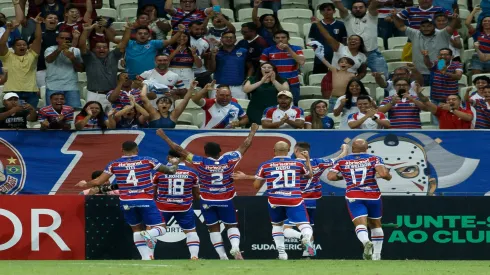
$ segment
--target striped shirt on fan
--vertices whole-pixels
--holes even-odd
[[[412,102],[407,99],[399,99],[396,103],[388,112],[388,116],[390,121],[390,128],[409,129],[421,129],[420,113],[420,109]],[[392,101],[393,96],[389,96],[382,101],[380,105],[382,106],[387,104]],[[417,100],[419,98],[414,98]]]
[[[476,118],[475,129],[490,129],[490,104],[488,103],[483,99],[479,99],[474,101],[474,105],[476,112]]]
[[[52,105],[50,105],[42,108],[38,111],[39,117],[39,122],[42,122],[41,123],[46,120],[50,123],[57,121],[59,115],[63,115],[64,119],[63,120],[65,124],[69,124],[72,123],[74,116],[74,110],[71,106],[63,105],[62,108],[61,112],[59,113],[54,109]]]
[[[299,86],[299,65],[293,57],[285,50],[280,49],[275,45],[264,50],[260,58],[261,62],[269,62],[276,66],[279,74],[282,78],[287,79],[290,86]],[[292,45],[288,45],[298,56],[303,56],[302,48],[298,46]]]
[[[424,10],[418,6],[414,6],[412,7],[408,7],[404,10],[398,13],[398,17],[404,20],[408,20],[408,26],[414,29],[420,29],[420,24],[423,20],[428,19],[433,19],[436,13],[442,13],[448,16],[453,15],[450,11],[445,9],[441,7],[436,7],[432,6],[428,9]]]
[[[178,31],[178,24],[182,24],[185,25],[185,26],[188,31],[188,26],[191,22],[196,21],[203,22],[204,20],[207,16],[205,12],[205,9],[196,9],[194,13],[189,16],[181,21],[181,19],[185,17],[189,12],[186,12],[180,8],[174,8],[175,15],[172,16],[171,23],[172,26],[176,26],[172,29],[175,31]]]
[[[473,34],[473,38],[475,42],[478,41],[480,45],[479,48],[480,49],[482,53],[490,53],[490,35],[485,34],[484,32],[479,32],[479,31]]]
[[[433,61],[433,66],[431,70],[433,73],[433,78],[431,88],[431,99],[445,102],[447,97],[450,95],[454,95],[459,93],[459,89],[458,80],[455,80],[448,76],[444,74],[439,70],[437,68],[437,61]],[[447,73],[451,73],[453,74],[457,71],[463,71],[461,63],[453,61],[449,65],[446,70]]]

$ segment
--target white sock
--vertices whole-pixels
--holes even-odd
[[[380,256],[381,252],[384,238],[384,233],[382,229],[383,228],[374,228],[372,229],[371,230],[371,237],[373,244],[373,250],[374,254],[379,254]]]
[[[369,235],[368,237],[367,227],[364,225],[358,225],[355,229],[356,234],[358,238],[361,242],[363,244],[364,244],[369,241]]]
[[[277,249],[279,253],[285,253],[285,246],[284,241],[285,243],[284,236],[284,230],[282,225],[280,226],[273,225],[272,228],[272,234],[274,241],[276,245],[276,249]]]
[[[227,255],[225,251],[222,237],[220,232],[210,232],[210,238],[213,245],[220,258],[227,258]]]
[[[310,224],[302,224],[298,226],[299,231],[300,230],[303,237],[304,238],[310,240],[313,234],[313,232],[312,228]]]
[[[238,249],[239,251],[240,239],[240,233],[238,228],[229,228],[227,231],[228,237],[230,241],[233,250],[234,249]]]
[[[284,229],[284,237],[289,238],[301,239],[301,233],[298,231],[292,228],[288,228]]]
[[[164,235],[166,233],[166,229],[164,227],[160,226],[154,226],[152,229],[148,230],[147,231],[150,236],[154,238],[160,236]]]
[[[140,254],[142,258],[142,260],[151,260],[153,255],[153,251],[146,245],[146,243],[145,239],[141,236],[139,232],[135,232],[134,231],[133,236],[134,243]]]
[[[191,257],[198,257],[199,250],[200,244],[200,240],[198,235],[197,232],[190,232],[186,234],[187,238],[187,244]]]

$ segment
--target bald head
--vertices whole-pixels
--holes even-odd
[[[352,151],[353,153],[357,153],[366,152],[368,148],[368,144],[366,140],[362,139],[356,139],[352,144]]]
[[[285,156],[288,154],[290,146],[289,145],[289,144],[283,141],[280,141],[276,143],[274,147],[274,151],[276,156]]]

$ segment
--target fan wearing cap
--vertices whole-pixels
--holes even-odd
[[[276,106],[270,107],[265,110],[262,119],[262,127],[265,129],[302,129],[304,125],[304,111],[300,108],[292,105],[293,100],[293,96],[291,92],[286,90],[278,93],[277,97],[278,105]]]
[[[15,93],[9,93],[4,94],[3,102],[4,108],[0,108],[0,129],[27,129],[27,120],[32,122],[37,121],[37,114],[35,109],[29,104],[19,100],[19,96]]]
[[[408,37],[412,42],[412,62],[423,76],[424,80],[424,85],[430,85],[430,71],[424,63],[424,56],[420,53],[423,51],[427,51],[429,56],[429,60],[438,60],[439,51],[444,48],[449,48],[451,37],[460,21],[456,13],[452,18],[450,25],[443,30],[436,31],[435,25],[432,19],[425,19],[420,22],[420,29],[405,26],[404,22],[399,17],[394,15],[392,16],[394,24],[400,31],[404,31]]]

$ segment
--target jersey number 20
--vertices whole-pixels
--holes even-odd
[[[272,176],[276,176],[276,177],[272,183],[273,187],[273,188],[290,187],[295,187],[296,185],[296,174],[294,170],[287,170],[283,171],[272,171],[271,174]],[[284,184],[278,182],[280,181],[283,180]],[[291,179],[290,181],[288,180]]]

